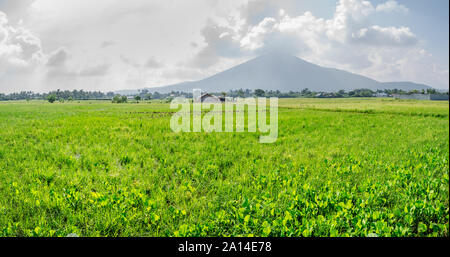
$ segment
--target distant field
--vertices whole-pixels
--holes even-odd
[[[86,236],[378,236],[449,236],[449,102],[415,101],[384,99],[353,99],[279,99],[279,138],[274,144],[259,144],[259,133],[173,133],[169,126],[171,111],[168,104],[159,102],[118,104],[98,101],[51,103],[40,101],[0,102],[0,236],[65,236],[70,233]]]
[[[344,112],[352,112],[386,114],[398,114],[414,116],[422,116],[449,117],[449,101],[429,101],[407,100],[398,100],[390,98],[354,98],[350,99],[346,98],[320,99],[309,98],[301,99],[296,99],[282,99],[280,105],[280,106],[290,108],[296,108],[314,110],[318,110]]]

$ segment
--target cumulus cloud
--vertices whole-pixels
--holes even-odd
[[[0,12],[0,61],[3,67],[7,67],[10,66],[19,68],[22,67],[30,67],[41,61],[43,54],[40,39],[28,30],[22,27],[14,27],[9,25],[7,17],[3,12]]]
[[[257,1],[250,2],[248,6],[242,9],[241,18],[240,27],[233,30],[224,25],[219,26],[212,22],[202,30],[206,45],[197,54],[194,59],[202,68],[219,62],[220,58],[230,58],[230,50],[241,55],[256,55],[269,51],[284,51],[321,65],[347,70],[365,75],[380,80],[398,79],[409,80],[416,79],[417,82],[437,84],[448,84],[448,78],[445,70],[440,71],[436,66],[431,73],[436,74],[435,78],[420,79],[410,71],[415,69],[418,71],[433,67],[430,57],[416,54],[424,51],[419,45],[419,40],[409,27],[402,26],[398,27],[392,26],[385,27],[377,25],[371,23],[371,16],[378,12],[399,12],[408,13],[408,8],[391,0],[374,7],[371,2],[362,0],[340,0],[337,4],[334,14],[330,19],[316,18],[313,13],[308,12],[292,17],[284,10],[280,9],[276,12]],[[258,16],[258,10],[272,16],[264,17]],[[255,7],[253,12],[247,7],[251,5]]]
[[[205,46],[199,50],[193,59],[186,64],[191,65],[200,68],[207,68],[219,62],[221,57],[225,57],[229,58],[238,57],[243,54],[242,50],[239,45],[236,44],[236,41],[239,37],[236,35],[240,32],[233,27],[234,24],[220,25],[214,21],[208,19],[207,25],[201,30],[201,34],[204,40]]]
[[[30,90],[34,87],[31,86],[32,81],[36,81],[37,74],[38,74],[37,70],[44,61],[44,55],[42,49],[41,42],[39,38],[28,30],[20,26],[13,26],[9,24],[8,17],[4,13],[0,11],[0,91],[8,92],[13,91]]]
[[[0,91],[8,92],[15,91],[30,90],[35,89],[32,85],[33,81],[37,81],[39,73],[38,70],[44,61],[44,56],[39,38],[28,30],[20,26],[11,26],[5,13],[0,11]]]
[[[49,66],[55,67],[62,66],[64,65],[68,57],[68,54],[66,49],[64,48],[59,48],[59,49],[50,54],[47,61],[46,65]]]
[[[391,0],[387,1],[387,2],[380,4],[376,7],[376,11],[387,12],[393,12],[408,13],[409,11],[409,10],[406,6],[399,4],[395,1]]]
[[[0,2],[0,11],[4,12],[4,13],[8,14],[9,19],[13,21],[19,21],[23,15],[24,13],[28,13],[31,5],[36,1],[34,0],[17,0],[11,1],[3,0],[1,1]]]
[[[93,62],[87,61],[84,63],[80,64],[71,60],[70,56],[72,55],[69,50],[65,47],[61,47],[46,56],[47,60],[46,65],[47,71],[46,75],[46,79],[51,80],[57,80],[63,78],[92,77],[96,77],[106,75],[111,65],[103,61],[99,61]]]
[[[305,7],[312,3],[301,4],[293,0],[276,0],[218,1],[202,0],[177,3],[177,8],[167,1],[161,0],[150,1],[136,0],[125,1],[115,0],[99,0],[94,2],[87,0],[67,1],[49,0],[24,0],[0,1],[0,9],[16,17],[12,19],[0,11],[0,91],[15,91],[24,84],[39,89],[68,88],[110,90],[134,87],[157,86],[207,77],[265,52],[283,51],[320,65],[347,70],[383,81],[392,80],[409,80],[448,88],[448,67],[443,69],[437,66],[430,55],[424,49],[424,40],[416,35],[413,27],[396,24],[380,25],[373,21],[380,16],[408,15],[409,9],[393,0],[376,3],[365,0],[338,0],[334,12],[325,18]]]
[[[261,48],[265,45],[264,40],[266,36],[277,31],[279,24],[276,19],[269,17],[268,18],[264,18],[264,20],[260,22],[257,26],[252,27],[248,33],[240,40],[240,45],[244,48],[250,50],[255,50]]]
[[[370,2],[357,0],[341,0],[338,4],[333,18],[328,20],[317,18],[310,12],[306,12],[302,15],[291,17],[283,10],[279,10],[278,14],[273,17],[266,17],[258,23],[253,25],[245,24],[247,29],[232,30],[224,26],[218,26],[213,23],[205,27],[202,34],[207,45],[198,53],[197,61],[205,65],[211,65],[210,59],[217,59],[216,56],[229,57],[236,53],[241,54],[245,51],[258,53],[266,49],[276,50],[281,49],[296,54],[306,53],[312,51],[318,51],[338,49],[344,44],[360,44],[370,46],[409,46],[417,43],[417,38],[408,27],[383,27],[375,25],[370,25],[368,18],[376,10]]]
[[[395,46],[404,46],[413,45],[417,43],[417,39],[415,35],[411,32],[409,28],[405,27],[398,27],[400,28],[392,27],[381,27],[377,25],[362,29],[352,34],[353,39],[354,39],[358,42],[363,42],[369,44],[380,46],[388,45]]]

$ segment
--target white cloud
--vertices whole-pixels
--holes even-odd
[[[363,42],[369,44],[380,46],[386,46],[384,45],[393,46],[404,46],[413,45],[417,43],[417,37],[412,33],[408,27],[381,27],[376,25],[370,27],[361,29],[356,32],[352,33],[352,38],[358,42]]]
[[[406,6],[399,4],[396,1],[390,0],[386,2],[378,5],[377,4],[376,11],[383,12],[396,12],[405,13],[405,14],[409,12],[409,10]]]
[[[222,54],[220,47],[226,42],[225,47],[230,50],[239,45],[241,54],[254,55],[267,51],[278,50],[286,51],[318,64],[351,71],[384,81],[391,80],[411,80],[436,86],[448,86],[448,72],[444,69],[437,68],[429,55],[420,55],[424,50],[420,45],[416,35],[407,27],[403,26],[397,27],[393,26],[383,27],[371,23],[371,16],[377,12],[407,11],[407,8],[392,1],[381,4],[375,8],[369,1],[353,0],[339,0],[333,17],[329,19],[317,18],[310,11],[294,17],[289,16],[285,10],[281,9],[272,16],[263,18],[257,23],[241,23],[241,28],[226,34],[227,38],[225,42],[215,34],[205,37],[207,44],[199,53],[198,60],[212,58],[217,61],[221,57],[229,57]],[[433,75],[423,75],[424,69]],[[257,15],[252,13],[252,17]]]
[[[1,50],[0,91],[5,92],[17,91],[17,87],[33,88],[37,91],[47,90],[51,85],[62,89],[71,88],[105,90],[116,90],[129,87],[126,82],[137,73],[141,83],[138,87],[163,85],[170,82],[174,79],[164,79],[160,74],[144,72],[140,69],[168,69],[171,65],[166,66],[166,62],[173,64],[188,60],[192,53],[192,42],[197,42],[200,38],[200,29],[208,18],[213,7],[205,0],[193,2],[180,2],[175,9],[173,4],[163,0],[146,1],[138,0],[123,1],[117,0],[99,0],[94,2],[87,0],[68,1],[50,0],[20,1],[0,1],[1,9],[13,13],[17,21],[23,20],[21,27],[28,28],[15,38],[22,41],[3,43],[4,24],[2,23],[0,37],[2,38]],[[32,38],[25,34],[33,30],[41,56],[34,66],[33,73],[28,57],[34,53]],[[11,71],[12,65],[29,67],[27,73],[22,74],[20,79]],[[121,55],[138,64],[133,66],[120,59]],[[24,77],[30,77],[24,86]],[[0,18],[5,21],[4,13]],[[20,27],[15,24],[14,29]]]
[[[42,49],[41,42],[39,38],[28,30],[20,26],[15,27],[10,25],[6,14],[0,11],[0,91],[9,92],[14,91],[29,90],[34,88],[30,86],[31,82],[36,80],[37,70],[44,61],[44,56]]]
[[[56,67],[65,65],[68,55],[67,50],[64,48],[60,48],[53,52],[54,53],[49,54],[47,62],[47,66],[51,66]]]
[[[0,1],[0,8],[14,18],[9,18],[0,11],[0,92],[19,91],[23,88],[39,91],[54,89],[116,90],[126,88],[156,86],[203,78],[230,67],[267,51],[280,50],[293,54],[317,64],[351,71],[384,81],[391,80],[410,80],[429,84],[433,86],[448,87],[448,67],[443,69],[436,66],[432,56],[425,52],[422,41],[414,33],[414,29],[396,24],[384,26],[372,22],[372,17],[381,12],[385,15],[408,14],[408,8],[391,0],[374,6],[369,0],[339,0],[333,14],[327,18],[322,18],[310,11],[293,13],[294,6],[299,2],[290,0],[278,0],[180,1],[175,9],[171,1],[117,0],[24,0]]]
[[[278,24],[278,22],[273,18],[270,17],[266,18],[262,21],[256,26],[252,27],[248,33],[240,40],[240,45],[244,48],[250,50],[255,50],[260,48],[264,46],[264,39],[268,34],[272,33],[277,30]]]
[[[105,75],[109,72],[110,64],[103,60],[88,60],[82,61],[71,58],[75,54],[71,54],[69,50],[64,47],[62,47],[47,55],[46,69],[47,67],[47,79],[58,79],[62,77],[70,78],[71,77],[96,77]]]
[[[223,45],[232,50],[234,45],[239,44],[241,50],[250,51],[257,51],[266,48],[290,49],[292,51],[299,51],[294,54],[301,54],[301,52],[330,50],[338,48],[341,48],[341,44],[349,45],[356,44],[381,47],[386,46],[397,46],[401,47],[413,45],[417,43],[417,38],[408,27],[382,27],[375,25],[370,25],[368,18],[375,10],[371,3],[367,1],[351,0],[341,0],[337,6],[336,11],[332,19],[327,20],[315,17],[311,12],[306,12],[302,15],[294,17],[289,17],[284,10],[280,10],[278,17],[266,17],[257,24],[248,26],[245,33],[238,34],[240,31],[231,31],[226,32],[226,38],[224,41],[223,33],[218,36],[217,35],[226,29],[225,27],[211,26],[207,26],[203,31],[215,31],[216,33],[204,34],[207,45],[205,49],[214,49],[210,54],[217,54],[220,56],[227,56],[221,53]],[[292,39],[297,46],[293,47]],[[221,31],[217,32],[220,27]]]
[[[0,0],[0,11],[8,14],[8,18],[9,20],[14,22],[19,21],[21,20],[23,15],[29,13],[30,11],[30,6],[36,1],[34,0],[16,0],[12,1],[4,0]]]
[[[7,17],[3,12],[0,12],[0,62],[2,62],[5,67],[9,64],[13,66],[19,66],[28,67],[40,61],[42,56],[41,40],[28,30],[22,27],[14,27],[9,25]]]

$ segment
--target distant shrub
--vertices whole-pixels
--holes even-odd
[[[254,93],[257,97],[261,97],[265,96],[265,91],[261,89],[256,89],[254,92]]]
[[[112,100],[112,103],[126,103],[127,101],[127,97],[125,96],[115,95]]]
[[[48,102],[52,103],[56,101],[56,95],[52,94],[47,97]]]

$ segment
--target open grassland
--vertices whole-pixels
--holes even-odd
[[[304,99],[282,99],[280,106],[287,108],[296,108],[323,111],[348,112],[387,114],[395,114],[413,116],[427,116],[448,118],[449,114],[448,101],[428,101],[406,100],[398,100],[390,98],[375,99],[371,98],[354,98],[350,100],[347,98],[335,98],[331,99],[323,98],[319,99],[309,98]]]
[[[173,133],[169,126],[172,109],[165,103],[114,104],[107,102],[86,101],[51,104],[39,101],[21,102],[0,102],[0,236],[65,236],[70,233],[86,236],[366,236],[449,236],[449,102],[405,101],[386,99],[279,99],[279,138],[274,144],[259,144],[259,133]]]

